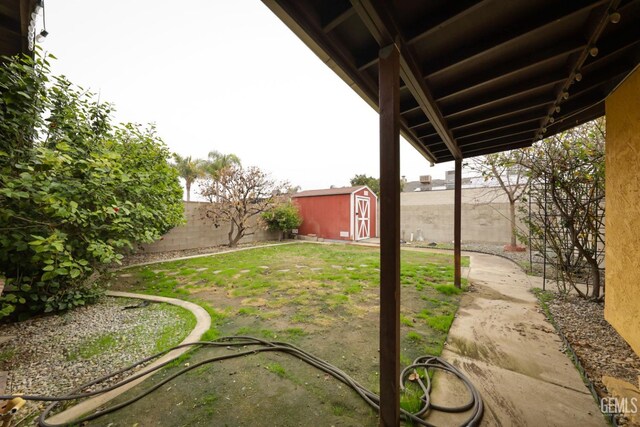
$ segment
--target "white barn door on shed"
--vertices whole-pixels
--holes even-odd
[[[356,230],[355,239],[358,240],[365,239],[370,237],[370,199],[367,197],[355,196],[355,226]]]

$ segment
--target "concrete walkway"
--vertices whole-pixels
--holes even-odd
[[[539,310],[535,296],[530,291],[531,279],[515,264],[500,257],[475,253],[464,253],[471,257],[469,277],[474,286],[463,296],[459,311],[450,331],[442,357],[462,370],[478,389],[484,399],[485,411],[482,426],[606,426],[605,420],[569,358],[561,351],[562,343],[554,329]],[[436,375],[433,397],[435,403],[461,404],[468,395],[459,383],[444,374]],[[428,420],[437,425],[453,425],[452,415],[434,413]]]

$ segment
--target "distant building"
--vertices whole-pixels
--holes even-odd
[[[403,187],[403,192],[414,192],[438,190],[453,189],[455,184],[455,175],[454,171],[446,171],[446,179],[434,179],[429,175],[421,176],[419,181],[406,181]],[[472,178],[468,177],[462,177],[462,185],[466,187],[473,186]]]

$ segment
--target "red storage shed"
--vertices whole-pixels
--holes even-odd
[[[340,240],[360,240],[372,237],[377,237],[377,195],[366,186],[351,187],[336,188],[321,190],[310,190],[297,193],[292,196],[293,201],[299,208],[303,221],[298,230],[299,235],[314,235],[320,238]]]

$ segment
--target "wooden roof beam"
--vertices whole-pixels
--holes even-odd
[[[521,138],[517,138],[512,141],[508,143],[499,144],[491,145],[472,150],[466,151],[464,152],[465,158],[473,157],[490,154],[502,151],[530,147],[532,144],[532,137],[523,139]]]
[[[462,154],[457,145],[435,100],[421,74],[420,69],[408,48],[396,23],[385,8],[385,3],[379,0],[352,0],[353,5],[360,18],[381,47],[387,45],[394,44],[398,47],[400,54],[400,76],[420,106],[422,110],[456,159],[462,158]]]
[[[558,91],[556,97],[555,103],[549,108],[548,113],[542,121],[540,127],[536,133],[536,138],[542,138],[544,131],[549,123],[552,116],[555,112],[555,107],[561,103],[564,98],[565,94],[573,83],[576,75],[589,56],[591,48],[595,47],[600,36],[608,24],[610,24],[610,15],[617,9],[620,4],[620,0],[610,0],[602,5],[601,10],[594,14],[587,26],[587,28],[591,30],[589,36],[587,45],[576,59],[570,68],[570,72],[564,83]]]
[[[509,139],[516,136],[521,137],[524,135],[529,135],[533,136],[538,127],[537,123],[536,125],[524,125],[519,128],[521,129],[502,131],[504,132],[497,132],[493,134],[480,137],[476,137],[468,141],[463,142],[461,141],[459,145],[463,151],[469,147],[488,142],[493,141],[498,141],[502,140]]]
[[[477,115],[470,118],[457,120],[454,118],[455,114],[446,117],[450,123],[452,131],[456,131],[462,129],[483,124],[491,123],[495,120],[502,120],[519,114],[528,113],[532,113],[537,110],[541,110],[545,107],[551,104],[555,100],[548,96],[540,96],[515,105],[511,104],[490,110]],[[540,112],[540,117],[544,116],[544,112]],[[465,117],[466,113],[460,113]]]
[[[436,100],[439,102],[446,101],[452,97],[460,95],[483,87],[494,82],[513,76],[524,71],[531,70],[553,61],[580,51],[584,49],[586,45],[581,42],[573,42],[563,44],[565,45],[555,47],[549,51],[543,52],[533,56],[528,56],[517,62],[510,62],[501,68],[491,68],[486,74],[470,79],[461,79],[461,84],[456,88],[441,96]]]
[[[446,5],[454,10],[451,13],[445,16],[439,16],[425,26],[425,28],[410,38],[407,41],[410,46],[436,33],[446,26],[451,25],[480,8],[487,2],[487,0],[461,1],[458,0]]]
[[[538,122],[542,117],[538,114],[530,114],[522,118],[516,119],[510,118],[499,123],[498,124],[494,123],[490,125],[477,128],[462,134],[456,134],[457,141],[462,145],[460,141],[464,138],[490,133],[493,131],[495,131],[517,127],[527,123]]]
[[[334,17],[330,19],[327,23],[323,25],[322,30],[325,34],[330,32],[349,18],[355,14],[355,10],[353,7],[349,7],[349,8],[343,11]]]
[[[472,1],[456,1],[451,4],[455,9],[451,14],[444,16],[439,16],[425,26],[426,28],[421,30],[406,42],[411,45],[431,35],[446,26],[454,23],[481,7],[488,0],[474,0]],[[371,58],[362,62],[358,67],[358,71],[363,71],[376,64],[378,61],[378,57],[371,57]]]
[[[510,100],[517,100],[533,93],[540,92],[547,89],[551,94],[554,85],[564,82],[564,77],[557,73],[550,76],[544,76],[536,81],[519,84],[515,87],[496,94],[491,93],[483,98],[476,98],[477,103],[465,105],[457,108],[456,110],[448,113],[446,117],[453,116],[466,112],[485,108],[494,104]]]
[[[600,0],[594,3],[589,3],[558,18],[554,18],[543,24],[532,28],[526,29],[518,34],[505,34],[502,40],[488,47],[484,47],[480,45],[480,49],[469,55],[459,60],[455,60],[449,64],[436,70],[429,70],[425,71],[425,78],[436,76],[449,71],[453,68],[466,63],[479,60],[479,58],[487,54],[503,48],[508,45],[516,43],[521,43],[523,39],[530,37],[536,33],[547,31],[551,27],[559,25],[575,16],[586,12],[606,3],[609,0]]]
[[[600,117],[604,114],[604,97],[601,100],[587,107],[571,113],[557,120],[554,124],[550,125],[547,132],[549,135],[553,135],[581,124]]]
[[[603,52],[604,49],[599,47],[599,52],[597,57],[590,61],[586,61],[580,69],[579,71],[583,74],[592,68],[596,68],[602,64],[612,60],[612,58],[621,54],[626,53],[627,50],[631,49],[635,46],[640,43],[640,40],[634,40],[619,46],[611,48]]]

